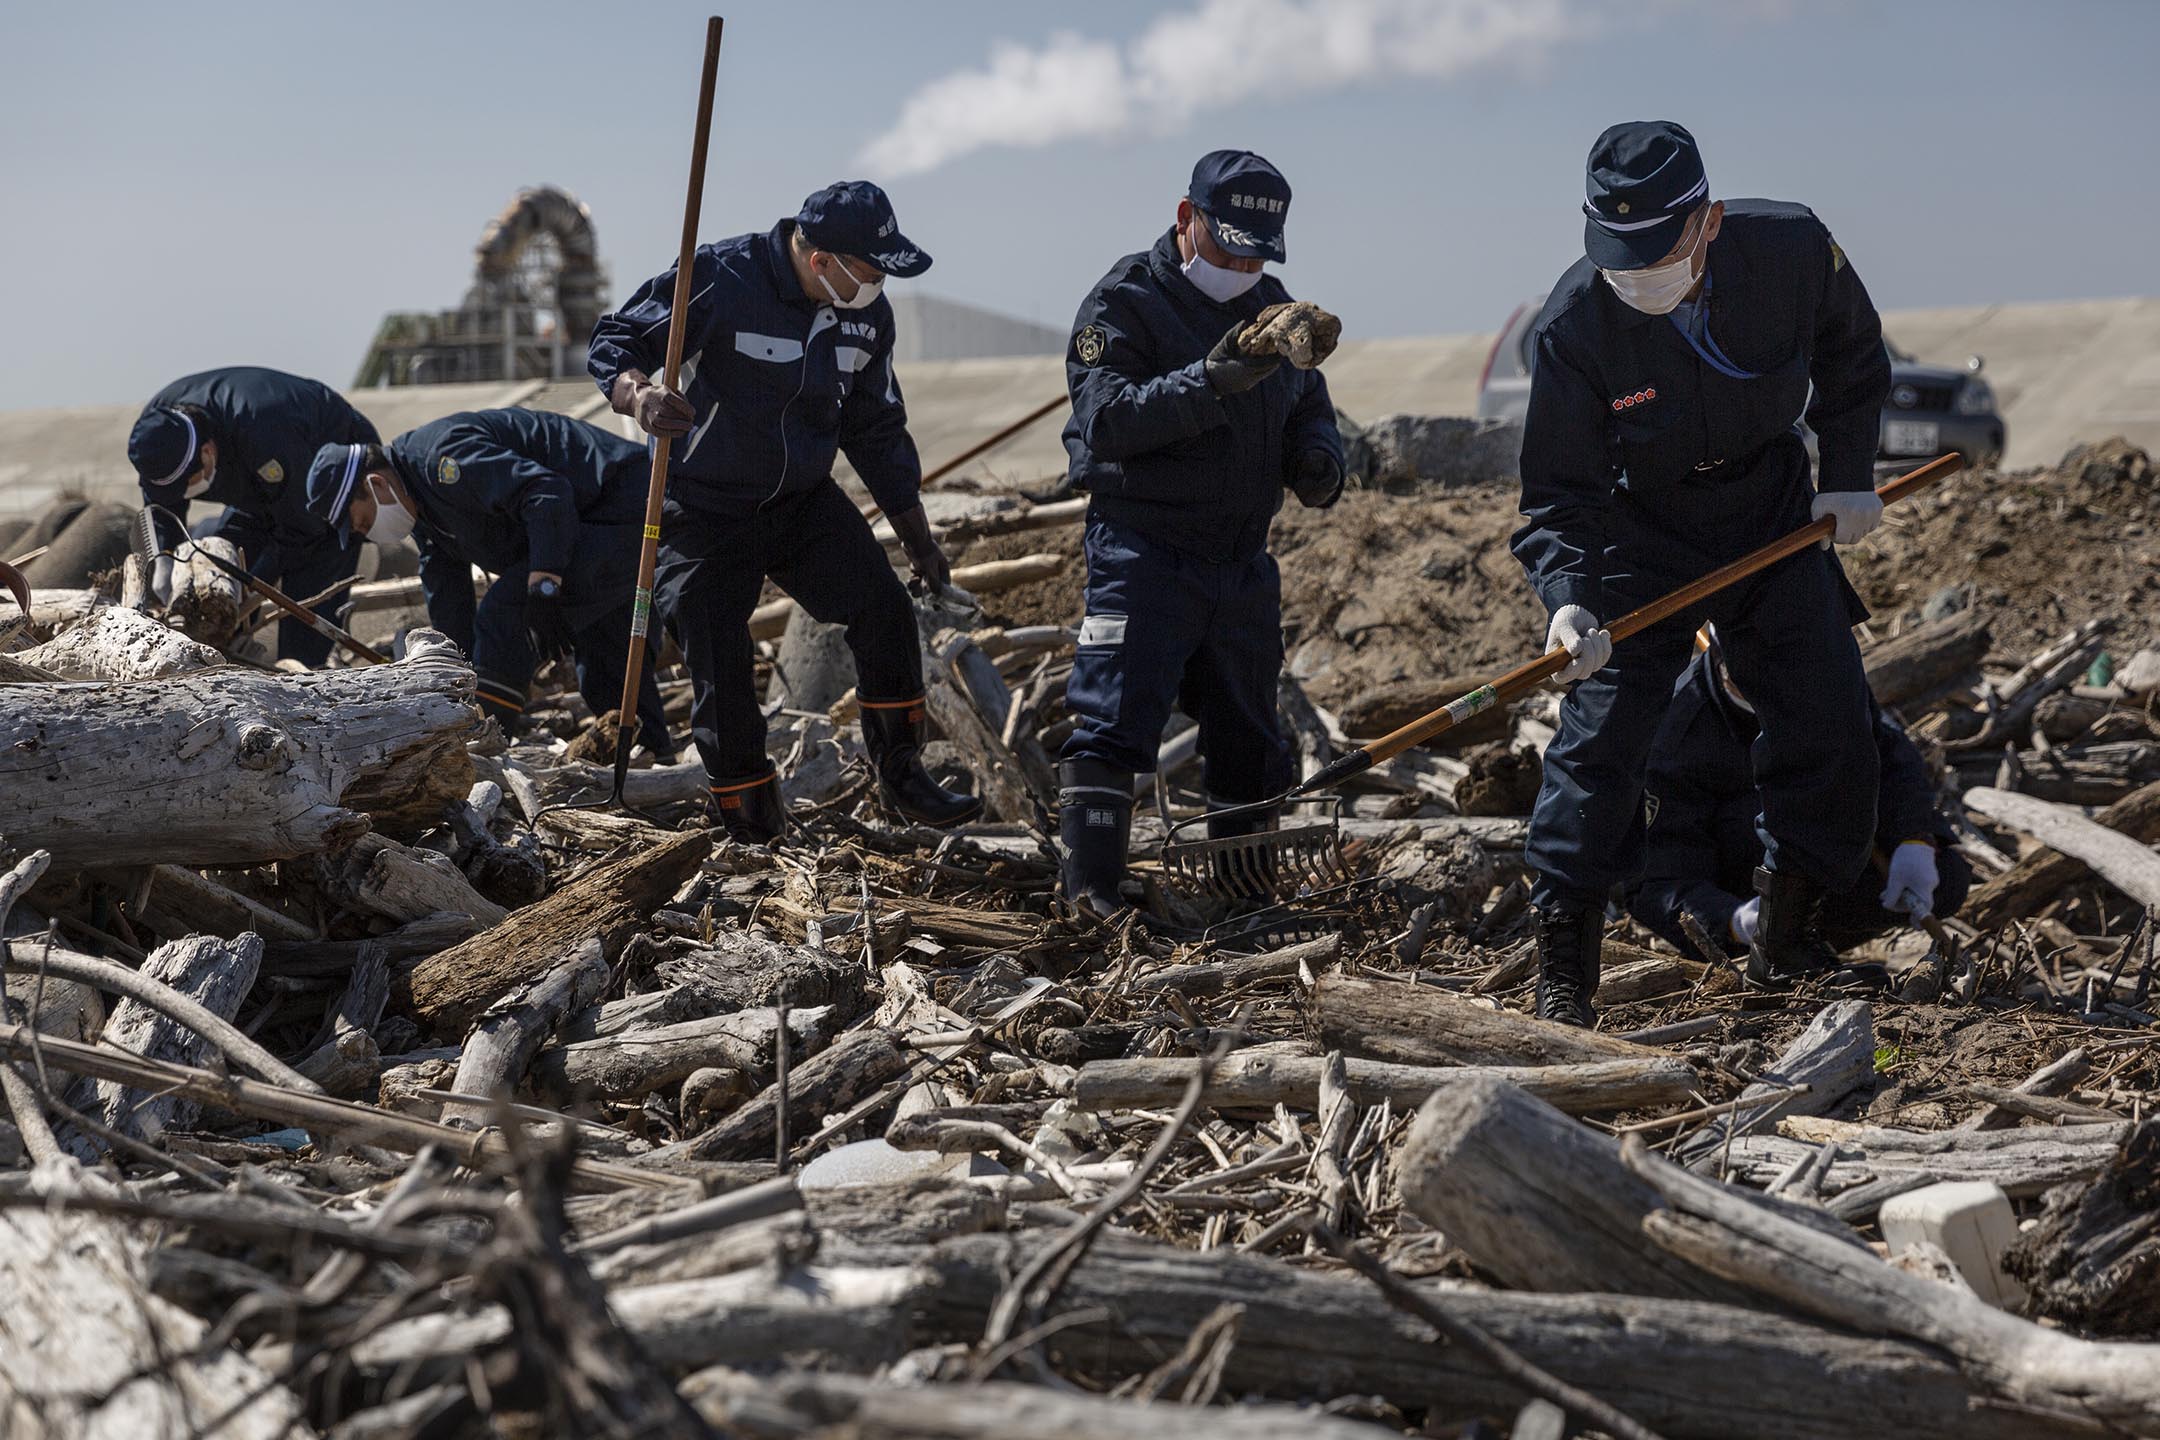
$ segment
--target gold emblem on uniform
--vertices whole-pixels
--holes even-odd
[[[261,466],[256,473],[266,483],[274,485],[281,483],[285,475],[281,462],[275,459],[271,459]]]
[[[1830,246],[1834,273],[1843,268],[1845,261],[1845,256],[1840,245],[1832,239]]]
[[[1080,331],[1076,337],[1075,348],[1078,359],[1085,365],[1094,365],[1102,358],[1106,345],[1106,334],[1100,326],[1091,324]]]
[[[443,457],[439,462],[437,471],[438,483],[447,486],[458,482],[461,473],[458,463],[450,457]]]
[[[1624,215],[1630,212],[1630,202],[1622,201],[1617,204],[1617,212]]]

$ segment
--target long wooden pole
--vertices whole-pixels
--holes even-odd
[[[638,700],[653,605],[653,584],[671,443],[668,435],[655,436],[623,690],[618,712],[619,729],[616,746],[611,803],[622,803],[631,750],[637,731]],[[722,16],[708,18],[693,148],[672,302],[663,383],[668,392],[676,391],[685,347],[686,316],[690,298],[723,22]]]
[[[1557,648],[1366,745],[1345,755],[1286,793],[1285,799],[1330,787],[1450,729],[1483,710],[1518,699],[1564,668],[1571,658],[1565,650]],[[1612,622],[1607,628],[1614,644],[1691,607],[1734,583],[1833,535],[1835,521],[1826,515]],[[1886,507],[1964,468],[1962,457],[1954,453],[1932,460],[1876,490]]]

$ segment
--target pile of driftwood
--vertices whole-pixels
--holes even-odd
[[[2026,664],[1998,664],[1979,616],[1954,616],[1872,646],[1875,681],[1935,756],[1984,881],[1960,921],[1884,946],[1899,988],[1873,995],[1748,996],[1729,967],[1698,965],[1615,927],[1596,1033],[1530,1019],[1521,790],[1553,722],[1549,699],[1500,716],[1469,752],[1417,752],[1370,775],[1343,807],[1354,882],[1279,908],[1235,911],[1160,884],[1161,821],[1190,812],[1188,725],[1165,736],[1165,782],[1135,841],[1150,921],[1080,929],[1056,917],[1048,825],[1070,628],[982,629],[963,611],[925,611],[931,714],[991,801],[987,819],[953,834],[913,830],[877,812],[849,699],[771,717],[795,833],[771,851],[726,845],[700,823],[696,766],[638,767],[622,810],[557,808],[605,796],[613,726],[555,695],[514,742],[480,720],[464,659],[431,631],[408,631],[395,664],[292,674],[235,663],[260,617],[192,568],[162,615],[125,575],[115,595],[44,592],[0,648],[0,900],[7,1012],[0,1019],[0,1429],[50,1435],[1266,1436],[1595,1432],[1618,1436],[2160,1436],[2160,1028],[2151,1010],[2160,772],[2150,772],[2151,660],[2094,669],[2106,636],[2088,626]],[[2018,1314],[1983,1302],[1941,1253],[1885,1250],[1876,1223],[1887,1200],[1940,1179],[1993,1181],[2031,1222],[2003,1260],[2026,1293]],[[1286,681],[1283,701],[1308,771],[1357,737]]]

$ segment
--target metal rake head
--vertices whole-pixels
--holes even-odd
[[[1351,878],[1337,825],[1331,821],[1215,839],[1166,843],[1160,856],[1165,882],[1183,896],[1230,899],[1293,898],[1301,893],[1340,885]]]

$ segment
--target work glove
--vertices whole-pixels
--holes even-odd
[[[1342,329],[1339,318],[1309,302],[1283,302],[1265,308],[1251,324],[1243,328],[1239,341],[1240,350],[1249,355],[1275,354],[1289,359],[1296,368],[1311,369],[1322,363],[1337,347]]]
[[[657,382],[648,382],[637,387],[633,393],[633,415],[639,425],[650,435],[678,438],[688,435],[694,427],[695,412],[685,397]]]
[[[150,592],[161,607],[171,603],[173,593],[174,557],[168,553],[160,553],[152,563],[150,574]]]
[[[559,582],[554,582],[551,594],[543,590],[544,581],[529,582],[525,603],[525,621],[528,637],[536,657],[542,663],[573,652],[573,634],[564,611]]]
[[[1728,928],[1731,938],[1741,946],[1749,946],[1753,944],[1759,924],[1760,906],[1760,896],[1751,896],[1733,912]]]
[[[1343,469],[1330,454],[1320,450],[1308,450],[1299,457],[1291,487],[1303,505],[1308,508],[1326,508],[1333,505],[1341,494],[1344,483]]]
[[[1931,914],[1934,897],[1939,881],[1936,847],[1928,840],[1909,840],[1900,844],[1891,856],[1887,868],[1887,882],[1879,901],[1885,909],[1904,913],[1916,921]]]
[[[1260,384],[1280,366],[1282,357],[1279,353],[1249,354],[1242,348],[1240,338],[1248,323],[1242,321],[1230,327],[1205,358],[1204,367],[1207,380],[1217,394],[1225,396],[1243,393]]]
[[[935,595],[942,594],[950,585],[951,567],[933,535],[924,508],[919,504],[905,512],[888,517],[900,541],[914,575]]]
[[[1587,677],[1603,667],[1611,656],[1612,642],[1609,634],[1585,608],[1573,604],[1561,606],[1550,618],[1545,650],[1564,649],[1571,658],[1570,663],[1551,677],[1556,685],[1568,685]]]
[[[1834,517],[1835,527],[1833,538],[1837,545],[1850,545],[1859,542],[1879,526],[1883,509],[1882,500],[1873,490],[1850,492],[1819,492],[1811,504],[1811,520],[1829,516]],[[1822,548],[1829,549],[1832,539],[1822,541]]]

